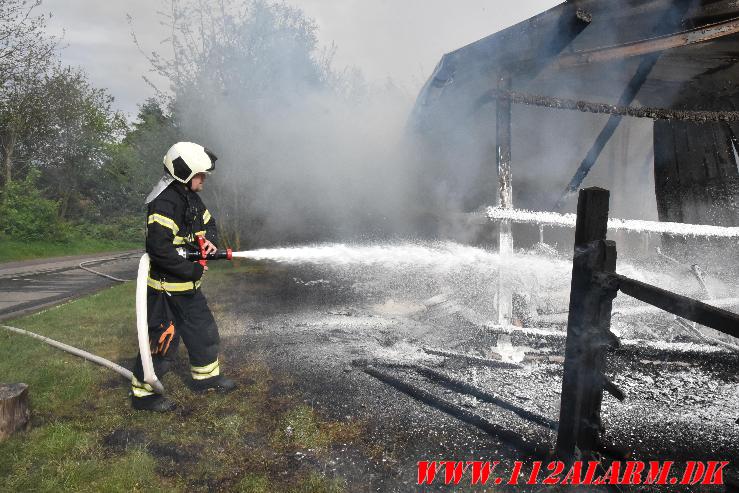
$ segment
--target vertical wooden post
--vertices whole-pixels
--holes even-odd
[[[500,208],[513,209],[513,203],[511,161],[511,121],[512,105],[510,99],[504,98],[498,98],[496,109],[496,136],[497,140],[496,151],[496,159],[498,179],[498,204]],[[510,222],[504,220],[499,222],[498,239],[498,246],[501,259],[498,282],[498,324],[503,325],[510,325],[512,316],[512,296],[510,285],[505,283],[504,262],[503,257],[513,252],[513,242]],[[511,79],[506,73],[499,77],[498,84],[498,90],[509,91],[511,87]]]
[[[583,455],[597,449],[602,428],[600,412],[604,381],[605,350],[612,340],[610,336],[610,324],[612,301],[618,291],[600,285],[592,279],[595,272],[615,271],[616,259],[616,248],[613,242],[605,241],[606,236],[609,205],[609,191],[598,188],[589,188],[580,191],[578,204],[567,335],[556,453],[561,458],[568,461],[574,459],[578,449]]]

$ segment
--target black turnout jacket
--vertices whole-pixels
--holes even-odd
[[[174,181],[155,199],[148,204],[146,247],[151,262],[148,280],[148,286],[156,290],[165,291],[171,294],[193,294],[200,286],[203,268],[199,263],[187,260],[179,253],[178,249],[197,250],[196,235],[203,236],[214,244],[218,242],[217,230],[214,220],[197,193],[193,192],[184,184]]]

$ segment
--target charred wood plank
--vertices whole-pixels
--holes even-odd
[[[604,390],[608,392],[611,395],[618,400],[622,402],[624,401],[626,397],[625,393],[614,384],[611,380],[604,376]]]
[[[519,369],[523,367],[515,363],[492,359],[478,357],[471,355],[447,351],[424,347],[423,351],[429,354],[446,357],[449,358],[458,359],[494,368],[502,368]]]
[[[739,33],[739,16],[727,20],[704,26],[680,32],[618,45],[577,52],[561,56],[555,65],[555,69],[565,69],[582,65],[604,62],[657,53],[672,49],[710,41]]]
[[[557,428],[557,422],[530,411],[474,386],[446,374],[422,365],[411,365],[411,368],[427,378],[452,390],[465,393],[473,396],[481,400],[498,406],[504,409],[512,412],[522,418],[544,427],[554,430]]]
[[[697,300],[684,296],[611,272],[599,272],[594,274],[594,278],[602,285],[607,285],[618,289],[625,294],[678,316],[725,333],[734,337],[739,337],[739,315],[707,304]]]
[[[610,194],[607,190],[596,187],[591,187],[581,191],[577,207],[577,212],[575,228],[575,250],[579,246],[585,246],[594,241],[602,241],[606,239],[607,234],[609,207],[609,198]]]
[[[703,26],[736,17],[737,9],[737,4],[735,0],[719,0],[708,4],[697,5],[691,12],[685,23],[692,27]]]
[[[538,339],[562,341],[566,339],[566,332],[561,331],[549,330],[538,328],[534,328],[510,326],[490,325],[485,325],[485,331],[495,334],[515,335],[519,334],[523,336]]]
[[[364,372],[420,401],[444,412],[466,423],[473,425],[492,436],[499,438],[505,443],[533,457],[542,458],[546,457],[549,452],[547,448],[529,441],[517,433],[502,427],[452,402],[448,401],[429,392],[422,388],[400,379],[388,373],[370,366],[363,369]]]
[[[620,104],[614,105],[606,103],[555,97],[527,93],[516,91],[506,91],[498,89],[494,89],[487,92],[481,101],[481,105],[494,100],[508,99],[514,104],[520,104],[547,108],[617,116],[624,116],[656,120],[679,121],[694,123],[714,123],[718,122],[731,123],[739,122],[739,111],[684,110],[624,105]]]

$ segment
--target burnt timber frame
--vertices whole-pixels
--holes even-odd
[[[555,453],[567,462],[577,458],[577,450],[586,457],[603,450],[600,438],[603,427],[600,418],[600,410],[604,389],[622,401],[624,395],[604,374],[606,348],[618,346],[618,339],[610,330],[612,302],[619,290],[628,295],[673,314],[701,324],[735,337],[739,337],[739,315],[615,273],[616,247],[614,242],[605,240],[608,216],[609,191],[595,187],[580,190],[578,203],[572,278],[558,434]]]
[[[631,43],[627,46],[598,49],[585,55],[585,63],[591,63],[597,61],[605,61],[639,55],[645,55],[641,60],[636,70],[623,91],[618,101],[618,106],[628,106],[633,102],[658,60],[663,50],[673,47],[667,43],[659,44],[654,39],[635,43]],[[567,200],[577,191],[592,168],[596,163],[602,152],[620,124],[622,117],[617,115],[611,115],[603,128],[600,132],[555,205],[555,210],[561,209]],[[684,16],[691,3],[683,0],[678,5],[680,19]],[[669,11],[661,17],[661,22],[669,23],[674,14]],[[562,63],[568,59],[568,54],[558,60],[559,67],[563,67]],[[665,36],[669,39],[677,35],[673,34]]]
[[[496,162],[498,181],[498,202],[500,207],[506,209],[513,209],[513,202],[511,160],[511,127],[512,105],[511,100],[501,98],[497,100],[496,111]],[[504,262],[501,260],[498,275],[498,298],[497,309],[498,323],[502,325],[510,324],[512,319],[512,292],[510,288],[504,281]],[[510,221],[501,221],[498,226],[498,249],[500,256],[510,255],[513,251],[512,227]],[[510,90],[511,80],[509,76],[505,75],[498,79],[498,89],[506,91]]]
[[[598,135],[585,157],[580,164],[574,175],[556,203],[554,209],[558,210],[562,208],[567,200],[580,186],[620,124],[622,117],[618,115],[611,115],[603,128]],[[659,55],[651,54],[641,61],[638,68],[621,95],[618,102],[618,106],[628,106],[632,103],[657,61]]]

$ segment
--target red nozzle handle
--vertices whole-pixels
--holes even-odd
[[[203,236],[198,235],[196,238],[199,249],[200,257],[202,258],[197,262],[201,265],[205,267],[207,264],[207,260],[205,260],[207,257],[205,249],[205,239]]]

